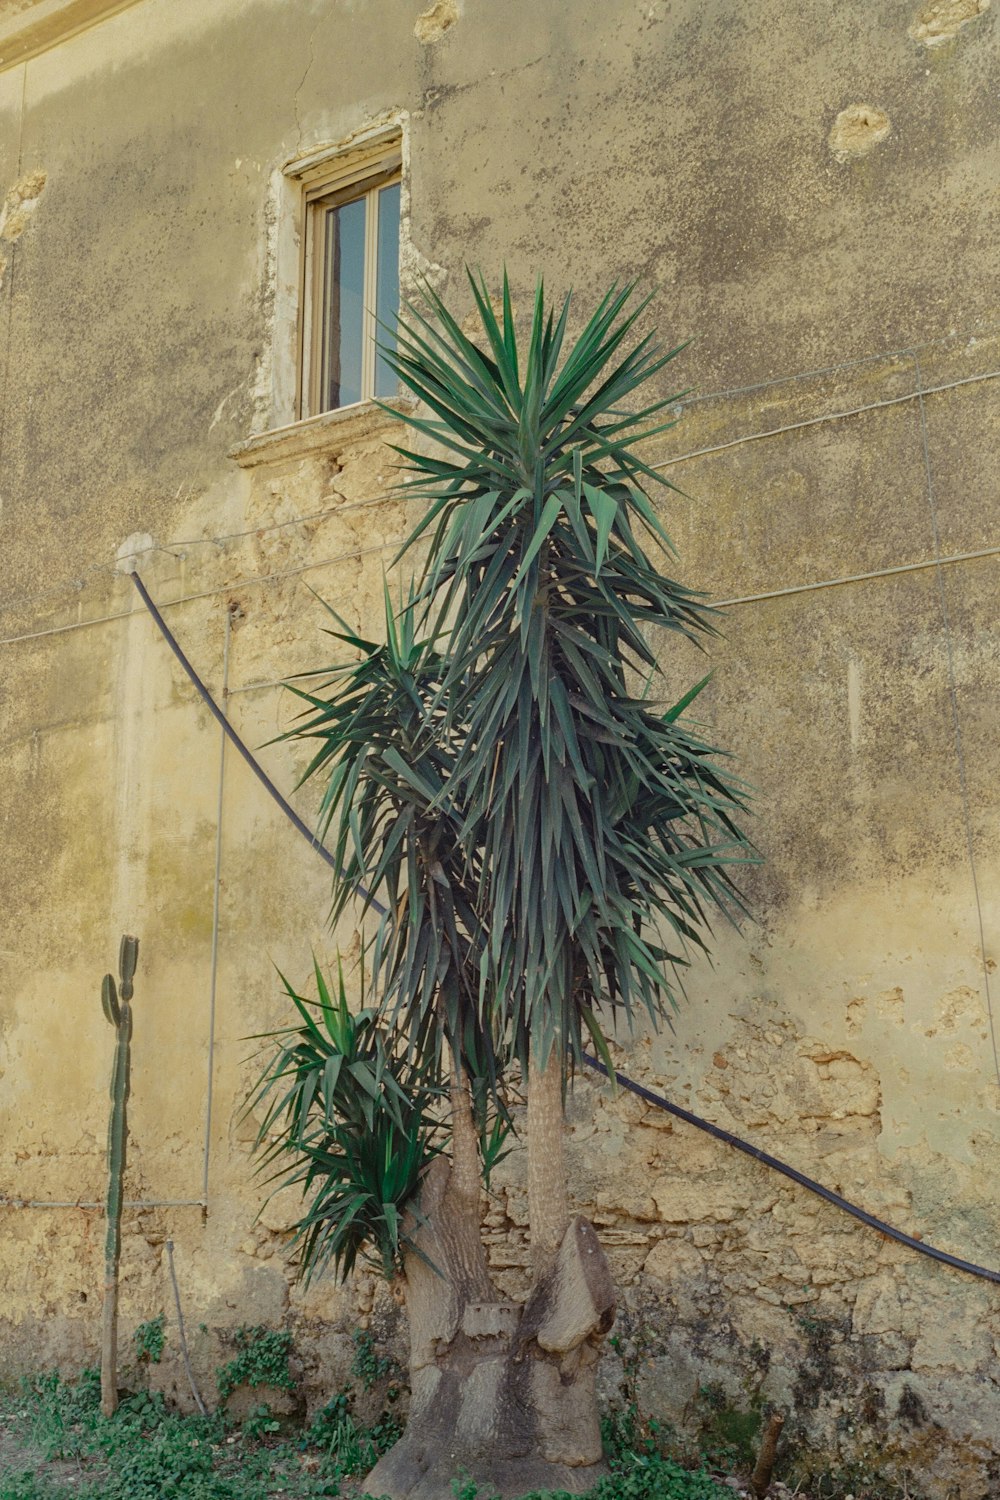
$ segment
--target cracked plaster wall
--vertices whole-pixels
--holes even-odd
[[[639,1040],[620,1054],[634,1075],[929,1241],[988,1265],[997,1259],[997,1090],[985,993],[998,941],[996,557],[980,556],[936,570],[919,564],[997,547],[995,216],[997,16],[987,5],[799,7],[778,3],[506,3],[503,24],[482,0],[453,5],[147,0],[0,77],[0,185],[17,238],[0,230],[0,651],[0,806],[5,852],[0,942],[0,1112],[7,1151],[1,1191],[18,1201],[101,1198],[109,1047],[98,988],[125,925],[140,933],[128,1198],[201,1198],[220,737],[113,564],[127,538],[147,535],[140,571],[185,647],[251,746],[267,743],[292,715],[274,681],[326,660],[313,587],[359,625],[378,614],[383,568],[411,523],[390,487],[395,433],[369,420],[322,423],[319,437],[230,459],[265,414],[281,312],[295,288],[275,284],[272,180],[283,162],[393,112],[407,116],[410,258],[465,308],[461,263],[509,267],[522,303],[538,270],[588,303],[615,277],[639,277],[668,338],[698,337],[677,366],[676,384],[697,390],[652,455],[687,495],[663,501],[685,580],[730,601],[703,712],[756,791],[755,835],[767,862],[748,882],[759,921],[742,935],[719,931],[715,969],[695,968],[674,1034]],[[770,1398],[790,1411],[789,1427],[841,1461],[875,1450],[932,1500],[997,1494],[999,1320],[993,1289],[913,1256],[691,1129],[581,1079],[571,1104],[573,1193],[601,1229],[623,1288],[622,1336],[646,1410],[690,1429],[701,1385],[717,1382],[735,1404]],[[163,1245],[172,1236],[200,1374],[207,1386],[227,1328],[290,1318],[316,1401],[343,1375],[346,1319],[387,1316],[375,1286],[290,1288],[283,1261],[289,1207],[277,1199],[261,1215],[236,1107],[249,1078],[247,1037],[284,1017],[270,963],[304,979],[311,945],[328,952],[326,873],[231,754],[223,772],[213,1116],[209,1131],[208,1203],[129,1212],[122,1245],[126,1324],[170,1310]],[[97,1347],[102,1227],[94,1210],[0,1207],[0,1368],[81,1364]],[[491,1255],[503,1284],[517,1291],[526,1261],[521,1163],[505,1163],[490,1216]],[[663,644],[669,692],[703,674],[702,662]],[[283,789],[295,784],[296,751],[270,744],[260,756]],[[846,116],[865,140],[854,153],[835,129]]]

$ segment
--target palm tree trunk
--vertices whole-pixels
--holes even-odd
[[[478,1211],[481,1199],[482,1185],[478,1149],[478,1138],[473,1118],[468,1080],[460,1063],[454,1063],[450,1088],[452,1120],[452,1190]]]
[[[533,1289],[523,1307],[503,1300],[492,1285],[481,1237],[482,1194],[477,1137],[467,1081],[458,1069],[452,1079],[452,1158],[437,1157],[426,1174],[420,1200],[421,1217],[404,1264],[411,1347],[411,1406],[407,1432],[366,1477],[367,1491],[397,1500],[443,1500],[457,1472],[463,1469],[490,1494],[510,1497],[541,1489],[582,1494],[604,1474],[596,1395],[598,1349],[614,1318],[614,1294],[607,1265],[592,1227],[581,1217],[569,1222],[564,1164],[561,1059],[554,1049],[545,1070],[529,1070],[529,1197],[536,1270]]]
[[[440,1232],[449,1240],[449,1274],[457,1278],[463,1298],[490,1301],[496,1294],[488,1273],[481,1235],[483,1189],[480,1162],[478,1136],[473,1118],[469,1083],[460,1063],[456,1061],[453,1066],[450,1094],[452,1113],[452,1158],[448,1189],[450,1226],[441,1226]]]
[[[554,1042],[545,1067],[538,1067],[533,1054],[529,1060],[527,1102],[527,1162],[529,1218],[532,1250],[536,1279],[551,1265],[563,1239],[569,1220],[564,1141],[565,1125],[561,1058],[558,1042]]]

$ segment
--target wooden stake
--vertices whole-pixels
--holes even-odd
[[[755,1500],[765,1500],[769,1490],[775,1461],[777,1444],[782,1430],[784,1419],[782,1412],[773,1412],[768,1420],[764,1432],[757,1462],[750,1480],[750,1487]]]

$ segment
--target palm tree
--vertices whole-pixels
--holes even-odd
[[[569,1211],[562,1150],[565,1088],[589,1043],[609,1062],[605,1037],[614,1027],[661,1022],[677,1004],[680,974],[696,950],[707,951],[709,914],[741,911],[731,869],[750,853],[736,820],[744,805],[740,786],[683,715],[704,682],[663,712],[647,692],[659,670],[653,633],[665,630],[699,643],[714,627],[700,596],[663,573],[673,548],[649,495],[670,486],[639,454],[676,396],[643,403],[639,391],[676,355],[633,335],[646,303],[633,307],[630,287],[607,293],[575,341],[569,342],[570,297],[551,313],[539,284],[526,341],[519,341],[506,276],[498,312],[481,278],[469,277],[482,334],[471,339],[435,293],[407,309],[388,359],[427,414],[406,419],[429,443],[398,450],[407,466],[406,496],[426,509],[401,555],[425,554],[406,605],[388,612],[385,645],[337,630],[356,658],[313,693],[295,733],[320,741],[307,773],[327,776],[322,821],[344,870],[333,895],[335,917],[357,899],[382,904],[368,982],[396,1057],[449,1083],[451,1147],[422,1173],[419,1195],[393,1205],[408,1227],[395,1246],[410,1315],[412,1403],[408,1432],[368,1477],[368,1489],[402,1500],[450,1494],[448,1480],[460,1466],[502,1495],[538,1488],[586,1490],[602,1463],[594,1384],[598,1348],[614,1317],[614,1288],[592,1226]],[[480,1235],[482,1142],[499,1138],[484,1122],[486,1100],[503,1114],[512,1071],[526,1086],[528,1182],[534,1286],[524,1306],[506,1304],[492,1284]]]

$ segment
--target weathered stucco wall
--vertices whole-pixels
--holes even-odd
[[[281,280],[281,163],[392,114],[407,130],[407,273],[425,272],[463,307],[462,261],[510,271],[522,302],[538,272],[588,305],[612,279],[638,277],[665,338],[695,340],[676,365],[680,420],[653,455],[689,497],[663,500],[684,578],[727,604],[705,713],[756,791],[755,835],[767,862],[748,882],[760,921],[742,935],[719,931],[715,967],[696,970],[675,1031],[622,1053],[633,1074],[926,1240],[980,1263],[996,1263],[998,1083],[988,1002],[1000,921],[996,609],[1000,316],[995,285],[998,13],[982,0],[896,6],[571,0],[440,3],[421,26],[419,0],[324,4],[299,0],[144,0],[0,76],[0,825],[3,829],[0,1079],[4,1167],[0,1190],[0,1371],[82,1362],[96,1348],[102,1227],[95,1209],[33,1206],[101,1199],[110,1041],[98,994],[123,929],[140,934],[128,1197],[166,1205],[127,1213],[123,1315],[134,1323],[170,1307],[163,1243],[172,1236],[201,1372],[212,1371],[227,1328],[293,1317],[315,1394],[338,1384],[346,1346],[335,1321],[371,1304],[374,1286],[288,1290],[281,1205],[260,1206],[236,1109],[249,1079],[247,1037],[284,1016],[271,963],[304,980],[311,947],[328,952],[326,871],[230,753],[115,563],[129,552],[188,653],[251,746],[271,740],[293,712],[276,682],[326,659],[315,589],[357,621],[376,619],[384,570],[411,520],[391,498],[393,430],[368,418],[327,421],[309,436],[232,451],[283,417],[276,390],[294,287]],[[1000,1493],[1000,1322],[995,1289],[903,1250],[693,1130],[582,1080],[572,1101],[574,1192],[602,1229],[624,1286],[623,1352],[647,1409],[690,1427],[706,1384],[739,1407],[762,1395],[839,1462],[874,1454],[912,1472],[911,1493],[974,1500]],[[493,1256],[514,1291],[524,1259],[525,1205],[516,1157],[506,1167],[492,1215]],[[702,675],[702,662],[664,648],[668,692]],[[271,744],[260,758],[286,791],[295,784],[294,752]]]

